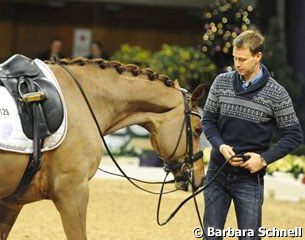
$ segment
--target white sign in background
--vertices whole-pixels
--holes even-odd
[[[89,49],[92,39],[92,31],[89,29],[75,29],[74,32],[74,40],[73,53],[73,57],[86,57],[89,53]]]

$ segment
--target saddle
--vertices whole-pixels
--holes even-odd
[[[15,55],[0,66],[0,85],[4,86],[15,100],[20,118],[23,131],[28,138],[33,140],[33,153],[31,154],[27,169],[20,184],[20,188],[29,184],[35,173],[39,170],[41,161],[41,149],[44,139],[57,131],[63,122],[64,114],[64,110],[59,93],[54,85],[46,79],[46,78],[34,61],[22,55]],[[17,192],[21,192],[17,188]]]

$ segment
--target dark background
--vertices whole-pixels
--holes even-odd
[[[143,4],[138,0],[136,4],[124,4],[119,1],[87,1],[57,0],[53,1],[7,0],[0,0],[0,60],[3,60],[16,53],[23,54],[30,57],[35,57],[48,46],[49,42],[56,35],[63,39],[66,56],[71,56],[73,44],[73,32],[75,28],[88,28],[92,30],[93,39],[101,40],[111,54],[123,44],[139,45],[153,51],[159,50],[163,43],[174,44],[185,46],[198,45],[202,41],[203,27],[202,13],[210,1],[202,0],[202,4],[197,6],[193,4],[185,5],[166,4],[167,0],[162,4]],[[280,42],[283,53],[283,67],[290,67],[293,72],[294,79],[280,80],[293,86],[289,92],[292,97],[305,134],[305,29],[305,0],[269,0],[245,1],[244,4],[253,3],[256,7],[257,16],[255,24],[267,37],[270,29],[270,19],[275,18],[279,25],[278,35],[273,39]]]

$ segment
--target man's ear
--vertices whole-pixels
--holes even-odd
[[[206,91],[207,87],[207,85],[205,84],[200,84],[200,85],[196,87],[196,89],[192,92],[191,97],[191,103],[192,107],[195,107],[200,99],[202,99]]]
[[[260,62],[262,58],[262,54],[263,56],[262,52],[258,52],[256,55],[256,56],[258,60],[258,62]]]

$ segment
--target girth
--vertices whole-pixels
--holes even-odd
[[[41,161],[41,150],[45,138],[56,132],[61,125],[64,117],[63,105],[59,94],[55,86],[47,80],[36,64],[30,59],[21,55],[15,55],[0,66],[0,84],[6,88],[13,98],[16,104],[20,118],[23,131],[28,138],[33,140],[33,152],[30,156],[29,163],[18,188],[8,199],[16,199],[22,195],[35,174],[40,169]]]

